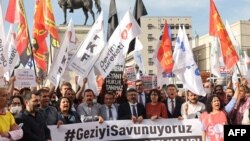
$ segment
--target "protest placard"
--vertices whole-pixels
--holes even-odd
[[[36,78],[34,70],[28,69],[16,69],[15,72],[16,81],[14,83],[15,86],[18,87],[35,87],[36,85]]]

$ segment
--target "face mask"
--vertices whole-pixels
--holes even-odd
[[[15,115],[16,114],[18,114],[22,109],[22,107],[20,106],[15,106],[10,108],[10,112]]]
[[[97,99],[93,99],[93,103],[97,103]]]
[[[207,95],[208,93],[208,95],[211,94],[211,89],[209,88],[204,88],[204,89]]]

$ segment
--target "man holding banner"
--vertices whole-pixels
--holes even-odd
[[[141,123],[144,118],[145,120],[146,116],[146,112],[144,107],[141,103],[137,103],[137,94],[138,96],[136,89],[132,88],[128,88],[127,92],[127,96],[128,102],[121,104],[118,109],[118,118],[119,120],[126,119],[131,119],[133,123],[137,123],[135,122]]]

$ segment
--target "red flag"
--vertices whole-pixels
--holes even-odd
[[[19,21],[18,11],[17,8],[18,10],[18,4],[17,0],[9,0],[8,8],[7,9],[6,13],[5,20],[11,23],[19,23],[20,19]]]
[[[47,71],[47,54],[48,50],[46,42],[46,38],[48,34],[48,32],[51,36],[51,43],[53,47],[59,47],[59,37],[56,26],[55,25],[54,17],[50,0],[36,0],[35,12],[34,17],[33,37],[34,38],[32,42],[35,49],[34,53],[34,57],[38,67],[39,68],[45,72]]]
[[[167,22],[165,22],[164,29],[162,37],[162,40],[157,54],[157,58],[164,71],[168,73],[172,72],[173,67],[174,63],[172,55],[171,44],[171,40],[169,36],[168,26]]]
[[[28,42],[29,40],[28,35],[28,31],[26,18],[24,10],[24,7],[23,0],[10,0],[9,3],[7,10],[5,20],[11,23],[18,23],[18,28],[16,41],[16,46],[18,53],[20,57],[20,60],[23,65],[26,65],[30,57],[30,53],[31,54],[29,47],[28,49]]]
[[[211,36],[215,36],[219,38],[221,47],[221,50],[225,66],[229,69],[230,69],[236,65],[239,59],[239,58],[235,49],[231,41],[223,23],[215,5],[213,1],[214,0],[210,0],[210,24],[209,33]]]
[[[46,31],[47,29],[51,36],[51,45],[54,47],[59,47],[59,36],[56,26],[53,12],[50,0],[43,0],[44,4],[43,2],[43,11],[44,15],[43,17],[44,19],[43,21]]]
[[[34,58],[36,62],[38,68],[39,68],[45,72],[47,71],[47,60],[45,54],[46,56],[47,51],[48,51],[46,42],[46,38],[48,34],[47,30],[45,30],[43,14],[43,2],[46,0],[36,0],[35,10],[34,19],[33,33],[33,37],[32,44],[35,50],[33,50],[34,56]]]

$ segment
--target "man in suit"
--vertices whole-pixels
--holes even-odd
[[[181,107],[184,102],[181,98],[177,96],[177,87],[173,84],[169,84],[166,89],[167,89],[167,92],[168,98],[167,98],[165,103],[167,108],[168,118],[176,118],[181,117]]]
[[[145,109],[143,105],[139,103],[137,103],[137,98],[138,94],[136,90],[137,89],[132,88],[128,88],[127,92],[127,96],[128,102],[121,104],[118,109],[118,119],[121,120],[128,119],[132,120],[133,123],[137,123],[135,122],[141,123],[144,118],[146,118],[146,113]]]
[[[118,108],[119,104],[115,103],[114,104],[115,98],[115,97],[113,93],[109,92],[105,94],[104,99],[104,104],[100,107],[99,111],[100,115],[103,119],[103,120],[107,121],[105,120],[117,120],[118,116]]]
[[[86,89],[84,92],[83,98],[84,96],[83,103],[79,104],[79,106],[77,108],[77,112],[81,117],[82,122],[86,122],[99,121],[100,123],[101,117],[99,115],[99,108],[102,106],[98,103],[94,103],[93,99],[95,98],[95,95],[92,89]]]
[[[146,103],[150,102],[150,98],[149,95],[144,92],[144,85],[142,81],[143,80],[136,80],[135,84],[136,86],[136,90],[138,94],[137,98],[138,102],[139,103],[141,103],[145,108]]]

